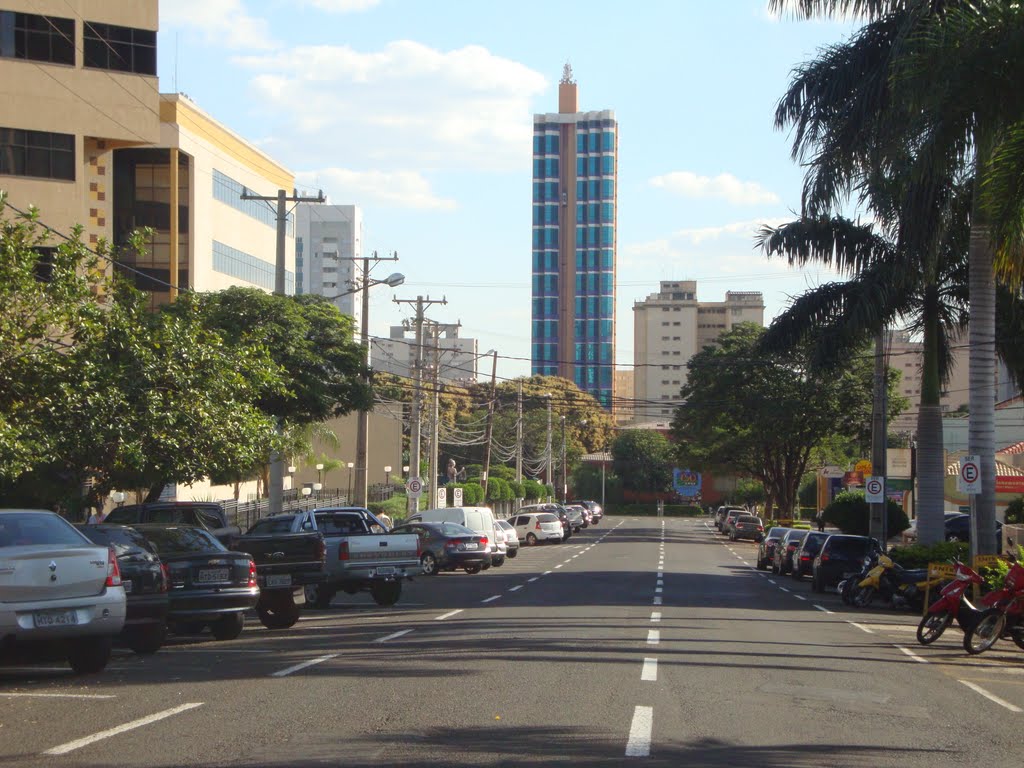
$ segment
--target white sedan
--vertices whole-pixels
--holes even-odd
[[[109,660],[113,638],[121,631],[125,620],[126,598],[116,557],[112,549],[96,545],[60,516],[48,511],[0,509],[0,645],[30,646],[41,641],[63,641],[69,663],[75,672],[83,674],[100,672]]]

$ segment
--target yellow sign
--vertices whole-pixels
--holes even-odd
[[[954,578],[955,574],[955,566],[951,564],[947,563],[932,562],[928,564],[928,575],[929,579],[941,578],[948,579]]]
[[[974,568],[976,571],[982,568],[988,568],[993,567],[1001,561],[1001,557],[998,555],[977,555],[974,560]]]
[[[868,475],[872,475],[872,463],[868,460],[859,460],[854,467],[854,471],[866,476]]]

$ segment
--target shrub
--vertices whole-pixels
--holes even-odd
[[[1005,514],[1005,523],[1010,524],[1024,524],[1024,495],[1010,502],[1007,506]]]
[[[927,567],[928,563],[933,562],[945,563],[957,558],[964,562],[969,561],[969,544],[960,542],[941,542],[930,546],[915,544],[903,547],[894,547],[889,550],[889,555],[895,562],[904,567],[910,569]]]
[[[501,478],[497,477],[493,477],[489,479],[487,486],[487,501],[505,501],[514,499],[512,490],[508,482]]]
[[[840,529],[843,533],[855,535],[869,535],[870,507],[862,492],[845,491],[837,495],[833,501],[824,511],[824,520]],[[897,536],[909,527],[909,520],[901,507],[891,500],[887,501],[887,536]]]
[[[530,500],[536,500],[546,496],[546,490],[544,485],[535,480],[529,479],[523,481],[523,498]]]
[[[478,483],[471,482],[463,485],[463,504],[467,506],[477,506],[483,504],[484,500],[484,491],[482,486]]]

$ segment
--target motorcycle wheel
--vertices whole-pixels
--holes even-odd
[[[947,609],[934,613],[930,613],[924,616],[918,626],[917,631],[917,639],[920,644],[925,645],[930,644],[939,639],[952,622],[952,613]]]
[[[852,604],[857,607],[863,608],[869,606],[875,594],[875,587],[861,587],[854,592],[852,598]]]
[[[963,644],[965,651],[972,655],[980,654],[990,649],[998,640],[1002,634],[1006,621],[1006,617],[1004,613],[996,609],[990,609],[984,612],[976,624],[965,633]]]

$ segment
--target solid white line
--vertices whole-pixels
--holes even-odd
[[[806,598],[802,596],[798,595],[794,595],[795,598],[802,601],[806,601]]]
[[[115,699],[116,695],[86,694],[39,693],[32,693],[25,692],[21,693],[0,693],[0,697],[5,698],[14,698],[18,697],[33,698],[57,698],[80,699]]]
[[[662,616],[661,612],[652,612],[650,619],[651,622],[657,623],[661,621],[661,616]]]
[[[653,605],[662,605],[662,597],[660,596],[655,596],[653,599]]]
[[[861,624],[848,620],[847,623],[865,632],[870,634],[874,634],[873,630]]]
[[[62,755],[96,742],[152,723],[195,708],[202,706],[202,701],[184,704],[104,731],[98,732],[89,736],[57,746],[42,753],[48,755]]]
[[[502,596],[500,595],[495,595],[481,601],[481,603],[488,603],[498,599]]]
[[[456,609],[441,615],[435,618],[435,620],[444,620],[460,613],[463,612],[463,609]]]
[[[334,658],[339,654],[331,654],[309,660],[278,671],[271,674],[272,677],[284,677],[303,669],[326,661]]]
[[[658,662],[657,658],[644,658],[643,663],[641,677],[641,681],[657,681],[657,666]]]
[[[831,615],[835,613],[831,611],[818,604],[813,604],[814,608]]]
[[[523,585],[518,585],[508,589],[509,592],[514,592],[519,590],[522,589]]]
[[[540,578],[536,576],[529,579],[528,578],[528,583],[531,583],[536,581]]]
[[[899,649],[903,653],[915,661],[921,663],[929,663],[927,660],[904,647],[898,645],[894,646]]]
[[[658,644],[660,641],[660,630],[648,630],[647,644],[654,645]]]
[[[650,753],[652,728],[653,724],[653,708],[648,706],[636,706],[630,728],[629,736],[625,751],[625,757],[647,757]]]
[[[397,638],[405,635],[413,631],[413,629],[407,629],[405,630],[399,631],[385,636],[377,639],[373,642],[378,643],[383,643]]]
[[[960,682],[991,701],[1007,709],[1012,712],[1017,713],[1024,711],[1020,708],[990,693],[983,688],[969,681],[960,679]]]

